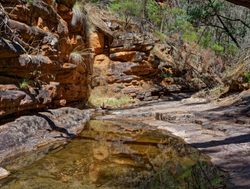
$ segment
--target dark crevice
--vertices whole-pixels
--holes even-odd
[[[39,113],[35,114],[35,115],[44,119],[45,119],[51,128],[52,131],[57,131],[64,134],[68,136],[68,138],[72,138],[76,137],[76,135],[68,132],[68,130],[64,128],[60,127],[59,127],[47,116],[40,113]],[[52,113],[51,111],[50,113]]]

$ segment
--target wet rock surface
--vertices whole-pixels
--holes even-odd
[[[111,111],[109,115],[96,117],[99,119],[134,119],[145,123],[160,129],[165,129],[177,136],[183,138],[186,142],[199,149],[210,157],[212,162],[225,171],[229,173],[232,186],[231,188],[246,189],[250,187],[250,156],[249,152],[250,148],[250,122],[250,114],[249,110],[250,98],[250,91],[245,91],[238,95],[228,97],[218,102],[209,102],[203,99],[191,98],[180,101],[162,102],[141,107],[124,110]]]
[[[29,116],[23,116],[13,121],[0,126],[0,165],[4,165],[8,163],[11,159],[18,157],[24,153],[38,150],[45,146],[51,146],[52,149],[55,143],[59,143],[63,144],[69,139],[74,137],[81,132],[84,127],[86,123],[90,118],[90,112],[86,110],[81,110],[73,108],[60,108],[62,109],[50,110],[43,112],[38,112],[33,115]]]

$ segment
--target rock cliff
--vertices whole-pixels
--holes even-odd
[[[140,26],[133,22],[127,23],[118,19],[99,10],[99,13],[106,24],[112,32],[112,37],[111,39],[104,35],[102,31],[90,33],[90,48],[94,49],[95,54],[93,64],[93,70],[91,87],[98,90],[107,89],[102,91],[111,94],[124,94],[140,100],[153,100],[158,98],[172,87],[167,88],[166,86],[173,86],[171,91],[177,92],[180,89],[170,81],[167,85],[166,83],[161,83],[164,78],[161,74],[173,74],[171,69],[173,62],[172,57],[168,54],[172,47],[168,46],[163,46],[160,50],[159,48],[160,53],[156,53],[159,46],[155,45],[160,41],[150,32],[144,31]]]
[[[158,53],[155,44],[158,40],[148,32],[143,31],[140,27],[132,22],[128,24],[105,12],[88,4],[83,5],[75,1],[66,0],[58,2],[47,0],[40,1],[2,0],[0,8],[0,30],[1,34],[0,41],[0,117],[6,116],[36,109],[51,108],[77,104],[85,104],[89,96],[89,85],[93,88],[104,87],[115,93],[127,94],[134,98],[142,100],[152,100],[157,98],[166,91],[179,91],[179,86],[167,87],[173,82],[161,76],[162,73],[171,75],[172,71],[166,63],[172,64],[172,59],[168,54],[170,47],[163,47],[159,51],[166,51],[166,58],[162,52]],[[164,62],[164,72],[161,66]]]
[[[72,23],[76,13],[72,9],[74,1],[62,1],[62,3],[56,3],[50,0],[39,1],[35,0],[31,1],[7,0],[2,0],[0,5],[0,31],[1,35],[0,40],[0,117],[19,112],[29,110],[47,107],[57,107],[76,102],[86,102],[88,95],[88,77],[90,69],[90,53],[88,52],[86,40],[86,25],[81,21],[77,20],[76,23]]]
[[[176,39],[161,42],[154,34],[153,28],[137,24],[133,21],[125,22],[108,12],[90,4],[86,4],[73,0],[54,1],[50,0],[34,0],[30,1],[18,0],[1,0],[0,13],[0,30],[1,34],[0,41],[0,117],[36,109],[55,108],[71,105],[85,105],[90,95],[90,88],[94,89],[92,94],[101,91],[110,95],[120,94],[129,96],[133,98],[146,101],[155,100],[168,93],[188,91],[193,91],[222,82],[218,76],[224,68],[222,60],[212,52],[203,50],[193,44],[178,43]]]

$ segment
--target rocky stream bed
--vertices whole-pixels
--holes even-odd
[[[2,136],[0,142],[1,161],[0,166],[11,172],[10,176],[0,181],[0,188],[87,188],[170,188],[186,188],[190,189],[201,188],[233,188],[246,189],[250,187],[250,172],[249,135],[250,131],[249,108],[250,93],[247,91],[235,96],[231,96],[216,102],[209,102],[203,99],[192,98],[176,101],[168,101],[156,102],[142,106],[120,110],[113,110],[97,114],[94,119],[86,125],[90,117],[90,111],[85,111],[72,108],[65,108],[38,113],[32,116],[23,116],[14,121],[1,126]],[[5,170],[1,168],[0,173],[6,174]],[[65,146],[66,141],[71,142]]]

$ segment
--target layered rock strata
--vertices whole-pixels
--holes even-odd
[[[74,137],[81,132],[84,127],[86,123],[90,118],[90,112],[77,109],[64,107],[59,109],[53,110],[49,110],[45,112],[39,112],[34,115],[30,116],[23,116],[13,121],[0,126],[0,165],[3,166],[14,158],[18,157],[25,153],[33,151],[39,151],[39,149],[44,147],[49,148],[53,148],[56,143],[62,144],[66,142],[70,138]]]
[[[89,45],[94,49],[95,53],[93,67],[92,88],[108,88],[109,93],[118,94],[124,94],[140,100],[152,100],[157,99],[168,90],[167,86],[173,84],[171,80],[164,83],[160,83],[165,79],[161,76],[161,73],[167,73],[171,74],[172,70],[171,69],[172,60],[170,56],[168,56],[161,51],[162,56],[166,55],[164,60],[155,53],[156,45],[155,45],[158,41],[153,35],[148,32],[145,32],[140,29],[138,25],[130,23],[130,26],[125,26],[126,24],[117,20],[106,19],[107,24],[113,32],[113,40],[107,42],[108,38],[105,41],[105,37],[102,37],[102,33],[92,33],[91,35],[92,43]],[[168,63],[166,70],[161,70],[161,62]],[[168,51],[169,49],[165,48],[164,50]]]
[[[62,3],[56,3],[50,0],[38,1],[35,0],[30,3],[16,0],[2,0],[0,8],[0,21],[1,25],[0,29],[1,33],[0,42],[0,117],[28,110],[50,107],[58,107],[77,102],[86,102],[88,95],[88,77],[90,70],[90,53],[87,48],[86,41],[85,25],[80,19],[73,25],[72,21],[75,14],[72,10],[74,1],[62,1]]]

